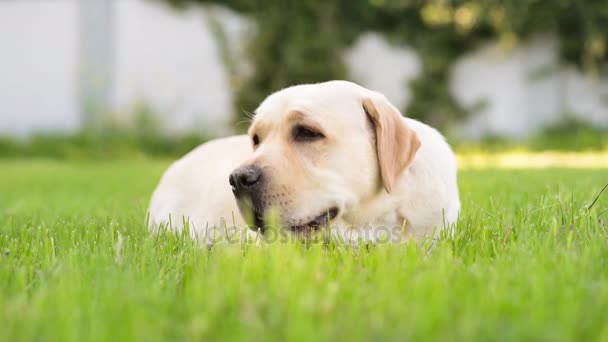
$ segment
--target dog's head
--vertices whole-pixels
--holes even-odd
[[[412,161],[420,145],[417,135],[406,124],[398,110],[382,95],[346,81],[333,81],[325,83],[295,86],[276,92],[263,101],[256,111],[249,133],[254,152],[251,158],[231,173],[230,183],[242,214],[251,218],[256,229],[263,229],[265,215],[272,209],[276,210],[283,226],[293,231],[310,231],[325,225],[327,221],[356,210],[358,206],[384,191],[391,192],[396,181]]]

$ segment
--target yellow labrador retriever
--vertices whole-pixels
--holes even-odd
[[[153,227],[170,222],[172,229],[178,230],[188,221],[192,235],[206,236],[210,228],[225,226],[250,227],[263,232],[265,215],[271,208],[276,211],[285,231],[308,232],[322,228],[331,221],[331,227],[343,231],[371,233],[370,239],[380,230],[387,232],[397,229],[409,237],[420,238],[435,232],[456,221],[460,207],[455,156],[443,137],[434,129],[418,121],[406,118],[381,94],[347,81],[332,81],[323,83],[293,86],[270,95],[258,107],[247,135],[214,140],[200,146],[172,165],[165,173],[152,197],[150,208],[150,220]]]

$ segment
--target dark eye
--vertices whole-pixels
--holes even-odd
[[[260,142],[259,143],[259,138],[257,134],[255,135],[254,135],[252,139],[253,145],[254,147],[258,146]]]
[[[322,139],[325,137],[322,133],[307,127],[298,125],[294,127],[293,132],[293,137],[295,141],[302,142],[310,142]]]

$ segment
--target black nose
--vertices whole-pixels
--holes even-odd
[[[253,190],[256,186],[260,184],[262,176],[261,169],[255,166],[250,165],[244,166],[238,168],[231,173],[229,177],[229,182],[234,192],[240,192],[244,191],[249,192]]]

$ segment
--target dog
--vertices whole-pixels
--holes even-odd
[[[256,109],[248,134],[210,141],[195,149],[169,167],[152,196],[149,212],[151,226],[169,225],[173,230],[181,230],[186,222],[193,236],[207,235],[209,228],[225,226],[249,227],[263,234],[268,213],[274,212],[284,232],[309,233],[329,225],[339,231],[360,232],[396,229],[407,239],[421,239],[428,236],[437,236],[438,232],[456,222],[460,209],[456,158],[448,143],[438,131],[423,123],[405,117],[381,94],[348,81],[330,81],[324,83],[296,85],[271,94]]]

